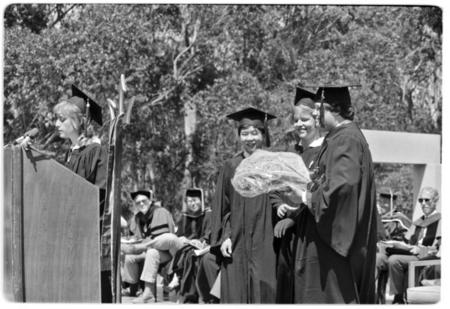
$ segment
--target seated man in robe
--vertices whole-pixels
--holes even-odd
[[[402,254],[391,254],[388,258],[389,277],[391,282],[390,289],[394,295],[393,303],[405,304],[405,292],[407,288],[408,264],[412,261],[440,258],[439,252],[441,240],[440,222],[441,214],[436,210],[436,206],[439,199],[439,193],[435,188],[429,187],[423,187],[418,196],[418,201],[421,207],[423,215],[412,224],[405,237],[410,247],[409,251]],[[389,255],[389,247],[387,250]]]
[[[184,235],[192,240],[199,241],[203,248],[197,255],[194,251],[194,246],[186,246],[179,251],[179,255],[174,260],[173,271],[178,279],[178,283],[173,282],[179,291],[180,301],[184,303],[195,303],[199,302],[208,303],[219,303],[219,299],[209,293],[216,279],[219,272],[219,265],[216,260],[216,256],[210,253],[209,249],[211,229],[211,208],[205,205],[204,198],[202,189],[187,189],[182,212],[183,216],[182,223],[180,230],[180,235]],[[202,215],[198,216],[200,208]]]
[[[201,239],[202,233],[203,223],[205,219],[205,209],[202,189],[196,188],[191,188],[186,190],[182,208],[182,220],[180,228],[177,232],[177,235],[185,237],[189,239]]]
[[[210,228],[210,214],[211,212],[209,208],[205,209],[203,194],[203,190],[196,188],[191,188],[186,191],[182,209],[182,222],[179,231],[176,232],[180,237],[184,237],[189,240],[185,246],[178,251],[173,261],[171,270],[174,275],[170,287],[179,289],[180,302],[184,303],[198,303],[198,293],[195,283],[198,266],[201,256],[196,254],[195,250],[207,248]]]
[[[404,235],[408,229],[411,225],[411,219],[398,209],[398,204],[397,204],[399,196],[398,193],[392,191],[391,188],[383,187],[379,191],[379,197],[377,207],[380,213],[383,224],[386,230],[388,235],[388,239],[397,240],[405,240]]]
[[[183,206],[183,219],[181,225],[176,234],[172,233],[165,233],[154,238],[143,242],[135,247],[160,250],[158,251],[169,252],[172,258],[171,263],[164,268],[170,274],[174,274],[174,278],[169,287],[179,287],[180,295],[183,302],[197,302],[198,298],[195,285],[195,275],[197,271],[197,257],[194,253],[194,249],[202,249],[207,246],[202,236],[204,233],[203,229],[206,225],[210,212],[204,212],[203,193],[201,189],[191,188],[186,191]],[[164,279],[167,279],[165,272]]]
[[[148,190],[140,190],[130,194],[135,204],[137,212],[130,224],[130,231],[134,236],[137,243],[132,244],[128,243],[122,243],[121,250],[124,255],[124,264],[122,270],[122,280],[131,284],[137,284],[141,279],[144,283],[144,291],[135,302],[152,302],[156,301],[156,278],[160,264],[170,261],[172,257],[169,247],[159,250],[152,247],[158,241],[157,236],[170,237],[172,233],[174,239],[171,241],[172,247],[181,244],[177,241],[177,237],[173,235],[175,225],[171,214],[167,209],[157,206],[152,200],[152,192]],[[143,263],[142,273],[140,270]],[[176,250],[172,250],[173,255]]]

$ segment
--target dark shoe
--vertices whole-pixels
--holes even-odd
[[[130,295],[129,296],[133,297],[137,296],[137,293],[139,289],[139,284],[137,283],[135,284],[130,284],[130,293],[129,291]]]
[[[392,304],[405,304],[405,301],[402,294],[396,294],[394,297]]]

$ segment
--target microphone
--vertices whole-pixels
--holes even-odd
[[[27,139],[29,140],[30,139],[36,136],[39,132],[40,131],[36,128],[32,128],[23,135],[15,140],[14,143],[15,144],[19,144],[23,142]]]

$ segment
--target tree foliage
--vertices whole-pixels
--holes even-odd
[[[124,130],[124,157],[122,177],[125,191],[142,187],[155,187],[158,196],[169,208],[180,207],[181,188],[189,185],[186,180],[191,178],[211,196],[219,166],[238,149],[234,126],[223,116],[244,106],[251,105],[262,108],[279,116],[270,125],[272,141],[277,147],[284,143],[285,131],[290,126],[289,113],[296,85],[303,85],[313,91],[321,84],[357,83],[362,87],[350,89],[357,114],[356,121],[362,128],[369,129],[441,134],[442,122],[442,12],[438,7],[390,6],[251,5],[106,4],[11,4],[5,12],[4,79],[4,140],[10,141],[31,127],[42,127],[41,136],[52,128],[44,126],[50,110],[61,98],[68,95],[69,84],[75,83],[92,94],[104,108],[104,117],[108,119],[106,105],[107,98],[117,101],[119,76],[123,73],[127,79],[126,104],[133,102],[132,122]],[[196,110],[195,132],[188,137],[184,128],[188,106]],[[393,180],[393,172],[380,169],[378,182],[383,183]],[[108,124],[99,130],[105,139]],[[53,149],[64,149],[59,144]]]

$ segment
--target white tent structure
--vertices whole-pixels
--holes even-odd
[[[435,134],[424,134],[386,131],[368,130],[362,130],[368,142],[372,154],[372,158],[375,163],[394,163],[409,164],[413,165],[413,200],[416,201],[420,188],[430,186],[437,189],[442,196],[441,183],[441,135]],[[413,213],[413,221],[423,214],[418,203],[416,202]],[[441,202],[439,200],[437,208],[441,212]]]

